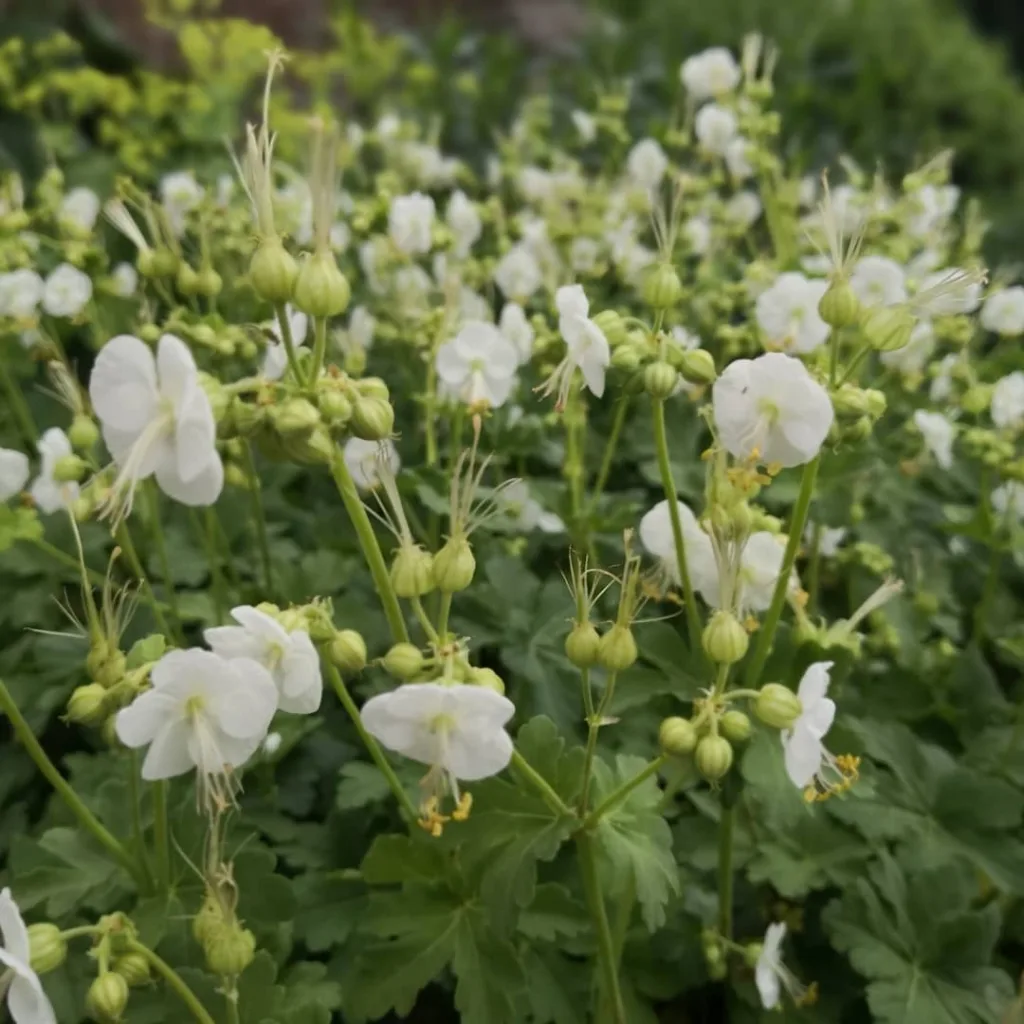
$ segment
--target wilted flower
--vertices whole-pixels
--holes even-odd
[[[47,278],[44,285],[41,303],[45,312],[54,317],[73,317],[79,314],[92,297],[93,287],[91,279],[88,275],[67,263],[61,263]]]
[[[0,987],[0,997],[5,986],[7,1009],[14,1024],[57,1024],[57,1017],[36,973],[31,966],[31,952],[29,934],[18,907],[14,901],[9,888],[4,888],[0,893],[0,965],[3,969],[4,985]]]
[[[516,384],[516,370],[519,364],[518,354],[510,341],[492,324],[478,320],[470,320],[464,324],[456,337],[440,346],[436,354],[435,365],[445,394],[455,397],[471,406],[482,403],[494,408],[504,405]]]

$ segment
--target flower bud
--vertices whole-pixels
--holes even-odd
[[[474,667],[470,669],[468,676],[468,682],[473,685],[481,686],[492,690],[502,696],[505,691],[505,684],[499,675],[491,669],[484,667]]]
[[[206,965],[211,972],[222,977],[234,977],[242,973],[251,963],[255,955],[256,941],[252,932],[235,923],[219,923],[210,929],[203,944],[206,957]]]
[[[678,716],[674,716],[664,719],[659,730],[659,744],[664,753],[674,756],[684,756],[691,753],[696,746],[698,737],[697,732],[691,721]]]
[[[77,455],[67,455],[58,459],[54,465],[52,473],[54,481],[61,483],[77,482],[83,480],[88,468],[87,463]]]
[[[898,350],[909,344],[914,326],[914,319],[908,310],[901,306],[882,306],[869,309],[861,319],[861,328],[865,337],[873,349],[885,352]]]
[[[179,258],[170,249],[160,249],[154,250],[153,257],[153,266],[155,276],[162,277],[169,277],[175,275],[179,262]]]
[[[157,277],[155,253],[150,249],[140,249],[137,253],[135,264],[140,275],[145,278],[149,279]]]
[[[197,293],[204,297],[211,298],[215,297],[221,292],[223,284],[221,275],[211,266],[206,266],[199,271],[197,276],[196,289]]]
[[[819,301],[818,308],[819,315],[824,322],[834,328],[843,328],[855,323],[860,313],[860,304],[856,294],[848,281],[837,279],[832,281]]]
[[[840,435],[842,440],[855,443],[865,441],[871,436],[873,428],[873,422],[870,417],[865,415],[856,421],[845,426],[842,430]]]
[[[80,413],[74,417],[67,433],[68,439],[75,450],[82,452],[89,452],[95,447],[100,437],[100,431],[94,420],[89,416]]]
[[[760,943],[749,943],[744,948],[744,960],[747,966],[752,969],[756,968],[763,952],[763,945]]]
[[[691,384],[700,385],[713,383],[717,378],[714,360],[710,353],[703,349],[694,349],[682,352],[678,359],[680,372],[684,379]]]
[[[780,729],[790,729],[803,711],[802,704],[796,693],[781,684],[769,683],[760,688],[755,704],[755,712],[758,718],[767,725]]]
[[[719,720],[719,727],[722,735],[732,743],[737,744],[746,742],[750,737],[752,730],[750,719],[744,712],[737,710],[731,710],[724,713]]]
[[[223,912],[219,902],[213,894],[207,893],[199,910],[192,921],[192,934],[198,943],[204,944],[207,936],[215,926],[223,922]]]
[[[837,417],[855,418],[868,414],[869,404],[867,392],[852,383],[845,383],[830,395]]]
[[[328,251],[317,251],[300,266],[295,282],[293,302],[296,308],[314,317],[330,317],[341,313],[348,305],[351,293],[349,283],[340,269],[333,254]]]
[[[645,279],[642,292],[645,302],[656,310],[667,310],[675,306],[681,300],[683,289],[677,271],[670,263],[664,262],[657,264],[649,270]]]
[[[642,359],[642,350],[631,343],[626,343],[620,345],[612,351],[610,361],[612,367],[630,372],[638,370]]]
[[[27,931],[28,935],[31,967],[37,974],[44,974],[56,969],[64,963],[67,955],[67,944],[61,933],[61,929],[53,923],[37,923],[28,926]]]
[[[124,977],[114,971],[108,971],[96,977],[89,988],[86,998],[87,1011],[94,1019],[102,1024],[111,1024],[121,1020],[129,999],[129,987]]]
[[[874,420],[880,419],[884,414],[887,408],[887,400],[884,393],[875,389],[867,389],[864,391],[867,414]]]
[[[343,672],[347,674],[355,674],[362,671],[367,661],[367,651],[365,641],[359,633],[350,629],[337,631],[331,643],[330,654],[332,662]]]
[[[272,407],[269,415],[272,423],[278,432],[286,435],[305,434],[311,432],[320,422],[320,414],[317,408],[306,399],[296,397],[288,399],[280,405]]]
[[[150,323],[139,326],[137,333],[140,340],[151,346],[156,344],[163,333],[158,325]]]
[[[628,330],[625,323],[619,313],[614,310],[608,309],[601,311],[591,318],[593,324],[601,330],[612,349],[618,346],[628,337]]]
[[[337,390],[329,390],[320,393],[317,398],[317,404],[321,413],[326,421],[332,426],[338,426],[347,423],[353,414],[353,404],[345,394]]]
[[[124,978],[130,987],[137,987],[149,981],[150,977],[150,968],[149,963],[145,956],[139,953],[130,952],[119,957],[113,962],[113,970]]]
[[[476,563],[468,540],[462,537],[456,538],[452,537],[433,557],[432,570],[434,581],[438,589],[445,593],[451,593],[463,590],[470,585],[475,573]]]
[[[407,681],[417,676],[421,671],[425,660],[421,650],[409,643],[398,643],[391,647],[383,659],[383,665],[388,674],[397,679]]]
[[[600,665],[610,671],[617,672],[627,669],[636,661],[638,652],[636,642],[629,627],[616,624],[600,637],[598,648],[598,661]]]
[[[731,612],[724,610],[717,610],[702,632],[702,645],[705,652],[712,661],[721,664],[733,664],[741,660],[746,654],[749,644],[749,637],[746,630]]]
[[[224,466],[224,478],[225,486],[243,490],[248,490],[249,484],[249,479],[244,469],[236,463],[226,463]]]
[[[175,282],[177,290],[181,295],[188,296],[193,296],[198,294],[198,283],[199,279],[198,274],[186,261],[182,260],[178,265]]]
[[[366,377],[355,382],[356,389],[360,396],[367,398],[379,398],[385,400],[390,400],[390,391],[385,381],[378,377]]]
[[[250,262],[249,277],[258,295],[268,302],[276,306],[287,303],[292,297],[298,272],[296,260],[285,249],[279,238],[269,238],[260,243]]]
[[[665,399],[674,393],[678,380],[678,371],[667,362],[659,360],[648,365],[644,372],[644,385],[647,392],[653,399]]]
[[[566,655],[571,663],[578,668],[589,668],[597,663],[600,640],[597,630],[590,622],[576,623],[566,638],[564,647]]]
[[[393,586],[397,596],[404,599],[420,597],[434,590],[433,567],[433,557],[419,546],[406,544],[401,546],[395,554],[390,573]]]
[[[365,440],[382,440],[390,436],[394,425],[394,409],[386,399],[374,397],[359,397],[355,401],[350,422],[350,429],[355,436]]]
[[[695,762],[698,770],[703,777],[709,781],[714,782],[721,780],[729,771],[733,762],[733,749],[728,740],[719,735],[709,734],[700,739],[695,751]]]
[[[245,401],[241,396],[235,396],[231,403],[229,415],[239,435],[248,436],[264,423],[268,414],[267,407]]]
[[[125,676],[127,664],[126,656],[119,650],[115,649],[108,652],[104,658],[96,663],[92,670],[92,680],[108,690],[121,682]]]
[[[964,393],[961,399],[961,406],[967,414],[977,415],[985,411],[991,402],[993,388],[989,385],[980,384],[968,388]]]
[[[66,716],[68,720],[77,724],[93,726],[97,725],[106,718],[106,708],[107,690],[100,684],[95,682],[76,687],[69,699],[66,712]]]

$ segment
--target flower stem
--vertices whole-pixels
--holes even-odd
[[[82,568],[76,559],[52,544],[41,538],[32,538],[31,543],[39,550],[63,566],[71,570],[77,575],[81,574]],[[86,572],[88,579],[93,585],[102,588],[106,582],[102,574],[92,569],[86,568]]]
[[[298,364],[295,347],[292,337],[290,323],[285,305],[281,304],[274,307],[281,335],[282,344],[284,345],[288,366],[297,384],[301,385],[303,381]]]
[[[668,451],[663,400],[655,398],[652,402],[655,441],[659,468],[664,492],[668,502],[679,575],[684,597],[691,650],[696,654],[701,653],[701,626],[694,592],[688,571],[676,489],[672,475]]]
[[[146,493],[147,510],[150,521],[150,527],[156,549],[165,588],[167,592],[170,611],[176,630],[180,636],[183,631],[177,601],[177,596],[171,572],[168,553],[159,513],[159,500],[155,486],[151,484],[145,487]]]
[[[170,851],[168,810],[167,806],[168,786],[167,780],[159,780],[153,784],[154,843],[156,856],[156,871],[158,883],[163,892],[170,888]]]
[[[447,591],[442,594],[438,616],[437,636],[443,644],[446,639],[453,596],[452,592]]]
[[[807,610],[812,613],[817,605],[818,594],[820,583],[820,572],[822,528],[821,523],[816,523],[813,528],[809,557],[808,580],[808,597]]]
[[[567,805],[553,788],[529,763],[516,749],[512,755],[511,764],[530,781],[551,809],[557,813],[569,817],[575,817],[574,811]]]
[[[613,672],[607,679],[601,700],[595,712],[588,716],[588,733],[583,770],[583,783],[578,810],[581,815],[586,814],[588,807],[590,787],[592,778],[592,771],[601,723],[609,706],[614,692],[618,674]],[[589,688],[589,675],[585,685]]]
[[[331,471],[338,490],[357,534],[358,540],[388,621],[393,641],[398,642],[408,642],[408,634],[398,599],[394,591],[386,564],[377,539],[351,476],[346,466],[340,449],[336,449],[331,464]]]
[[[315,386],[322,370],[326,355],[327,345],[327,317],[322,317],[314,318],[314,344],[312,365],[311,369],[310,386]]]
[[[796,556],[807,521],[821,457],[820,453],[804,467],[799,495],[789,525],[789,533],[782,564],[768,612],[758,633],[754,652],[745,674],[744,680],[747,687],[756,687],[763,671],[783,609]]]
[[[256,470],[251,447],[248,441],[244,440],[242,444],[244,467],[248,482],[248,489],[251,499],[255,526],[267,598],[273,594],[273,577],[265,515],[263,505],[261,483]]]
[[[146,844],[142,816],[141,795],[139,785],[139,770],[138,757],[135,750],[130,750],[128,761],[128,775],[129,797],[132,808],[132,830],[135,855],[140,859],[148,881],[152,887],[153,877]]]
[[[590,496],[590,510],[593,511],[606,485],[630,404],[630,399],[628,395],[623,395],[618,401],[610,434],[607,440],[599,471]]]
[[[648,779],[656,774],[668,761],[668,756],[663,754],[655,758],[631,779],[625,782],[584,818],[583,827],[589,829],[597,825],[602,818],[625,800],[631,793]]]
[[[372,759],[385,778],[398,801],[404,815],[410,823],[419,819],[419,813],[374,737],[367,732],[363,724],[359,710],[338,669],[329,659],[325,651],[323,661],[327,669],[327,674],[338,697]]]
[[[34,448],[39,437],[39,433],[29,408],[19,388],[11,376],[6,362],[0,358],[0,381],[7,396],[10,409],[26,443],[30,448]]]
[[[999,546],[993,542],[991,548],[987,571],[981,597],[975,609],[971,639],[975,645],[979,644],[983,638],[991,608],[997,592],[1001,559]]]
[[[50,760],[22,715],[5,684],[0,679],[0,709],[9,719],[15,735],[40,771],[79,822],[96,840],[129,874],[144,892],[146,888],[146,879],[140,865],[120,841],[108,831],[83,802]]]
[[[727,939],[732,938],[733,871],[732,866],[735,813],[732,807],[727,808],[722,805],[718,838],[718,884],[719,906],[718,925],[720,934]]]
[[[139,558],[128,530],[126,523],[122,522],[118,527],[116,537],[119,545],[124,553],[132,572],[140,582],[145,599],[152,611],[158,627],[167,637],[174,639],[176,635],[164,613],[162,604],[157,599]]]
[[[206,508],[204,516],[205,521],[202,525],[202,535],[207,552],[211,575],[212,593],[215,612],[218,621],[222,621],[230,604],[226,581],[220,555],[218,539],[218,526],[213,506]]]
[[[127,949],[144,957],[156,973],[160,975],[186,1006],[199,1024],[215,1024],[213,1017],[209,1014],[192,991],[176,971],[154,952],[136,940],[130,938],[125,941]]]

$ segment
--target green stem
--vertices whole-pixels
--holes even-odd
[[[82,937],[89,936],[95,936],[101,929],[95,925],[85,925],[75,927],[61,931],[60,936],[66,942]]]
[[[975,611],[972,632],[972,640],[973,644],[979,644],[983,638],[985,628],[990,611],[997,592],[1000,568],[1000,550],[997,544],[992,543],[987,571],[981,597]]]
[[[617,974],[620,970],[622,958],[629,927],[636,901],[636,886],[635,877],[631,876],[616,904],[614,919],[611,925],[615,967]],[[603,1024],[607,1021],[607,1014],[598,1019]]]
[[[33,450],[39,437],[39,432],[36,426],[30,410],[21,393],[20,389],[10,375],[7,363],[4,359],[0,359],[0,381],[7,396],[10,409],[27,445]]]
[[[606,908],[598,875],[596,858],[592,839],[582,832],[576,839],[577,852],[585,890],[598,944],[598,960],[603,983],[599,988],[598,1016],[603,1012],[606,998],[609,1002],[614,1024],[627,1024],[619,979],[615,946],[609,925]]]
[[[145,487],[147,508],[151,529],[170,608],[170,613],[179,636],[183,633],[181,619],[178,607],[176,590],[172,577],[168,553],[159,513],[159,501],[156,487],[151,483]]]
[[[598,475],[590,496],[590,506],[591,512],[598,502],[607,482],[618,444],[625,422],[630,403],[630,397],[624,394],[618,401],[612,426],[604,451]]]
[[[340,449],[336,449],[331,465],[331,471],[338,490],[357,534],[358,540],[388,621],[393,641],[398,642],[408,642],[408,634],[398,599],[394,591],[386,564],[377,539],[351,476],[346,466]]]
[[[800,490],[789,526],[789,533],[781,567],[769,609],[758,633],[754,653],[748,665],[744,679],[746,686],[753,688],[758,684],[773,643],[774,637],[784,606],[792,572],[807,520],[821,458],[820,453],[806,465],[803,472]]]
[[[808,571],[808,585],[807,590],[808,594],[807,611],[812,612],[816,609],[820,582],[820,574],[822,526],[820,523],[815,523],[812,533]]]
[[[170,886],[170,848],[168,810],[167,804],[168,784],[167,780],[160,780],[153,783],[154,844],[155,848],[157,880],[162,890],[166,891]]]
[[[218,622],[223,621],[229,604],[227,585],[222,566],[218,533],[218,527],[214,510],[211,506],[204,510],[204,522],[199,522],[194,510],[193,522],[198,533],[210,568],[212,596],[215,614]]]
[[[662,754],[653,760],[631,779],[626,781],[591,812],[584,818],[583,827],[587,829],[595,827],[603,817],[624,801],[631,793],[660,770],[669,760],[667,755]]]
[[[427,367],[425,393],[423,407],[425,415],[424,421],[427,467],[433,467],[437,465],[439,456],[438,449],[435,412],[437,403],[436,396],[437,375],[435,365],[434,349],[432,347]]]
[[[280,304],[275,307],[275,311],[283,344],[285,349],[287,362],[293,377],[297,384],[301,385],[303,381],[299,368],[289,320],[287,314],[286,305]]]
[[[411,602],[414,613],[424,632],[429,640],[434,643],[439,643],[439,636],[428,616],[419,597],[414,597]]]
[[[135,854],[141,861],[148,880],[152,883],[153,877],[145,840],[142,816],[141,797],[139,785],[139,768],[137,752],[133,749],[129,751],[128,768],[129,799],[132,807],[132,830]]]
[[[419,813],[376,740],[365,729],[358,708],[337,668],[329,659],[328,652],[324,652],[323,662],[327,669],[327,674],[338,697],[372,759],[385,778],[390,788],[398,801],[404,815],[410,823],[419,819]]]
[[[250,444],[248,441],[242,441],[244,468],[248,481],[248,488],[253,508],[253,518],[255,525],[267,598],[273,593],[273,581],[272,564],[262,497],[261,483],[257,474]]]
[[[444,643],[448,632],[448,626],[453,596],[452,592],[447,591],[442,593],[438,618],[437,635],[441,642]]]
[[[552,810],[561,815],[568,817],[575,817],[573,810],[567,805],[553,788],[529,763],[518,751],[513,751],[511,763],[516,769],[529,780]]]
[[[225,994],[227,1009],[227,1018],[228,1024],[240,1024],[240,1019],[238,1003],[238,994],[237,990]]]
[[[122,521],[117,530],[117,541],[125,555],[130,568],[140,583],[145,600],[150,607],[160,631],[170,638],[175,638],[175,633],[172,629],[164,613],[162,604],[158,601],[138,556],[126,524]]]
[[[718,879],[719,913],[718,925],[720,934],[727,939],[731,939],[732,935],[733,871],[732,867],[735,814],[734,809],[722,806],[718,840]]]
[[[153,970],[170,986],[200,1024],[215,1024],[214,1020],[202,1005],[196,996],[175,970],[154,952],[134,939],[129,938],[125,940],[127,949],[146,958]]]
[[[695,595],[687,567],[684,539],[678,508],[678,499],[670,465],[666,432],[663,400],[655,398],[652,402],[655,441],[659,468],[664,492],[668,502],[679,575],[684,597],[691,650],[696,655],[701,652],[701,628]]]
[[[314,318],[314,346],[310,382],[310,386],[315,386],[318,380],[325,361],[327,346],[327,317],[322,317]]]
[[[588,733],[583,770],[583,783],[578,812],[582,815],[587,813],[592,775],[593,762],[596,755],[596,750],[601,723],[610,704],[614,692],[618,674],[613,672],[608,677],[601,700],[595,712],[588,716]],[[586,683],[589,689],[589,677]]]
[[[71,570],[77,575],[81,575],[82,567],[76,559],[52,544],[41,538],[32,538],[31,543],[39,550],[63,566]],[[102,574],[86,567],[87,578],[93,585],[102,588],[106,582]]]
[[[86,806],[50,760],[22,715],[4,682],[0,679],[0,709],[8,717],[15,735],[40,771],[79,822],[96,840],[129,874],[144,892],[146,888],[146,880],[138,862],[117,838],[110,833]]]

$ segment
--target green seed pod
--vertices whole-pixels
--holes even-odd
[[[192,921],[192,933],[198,943],[203,944],[211,929],[223,921],[223,912],[219,902],[212,894],[207,893],[199,910]]]
[[[298,435],[310,433],[321,421],[319,410],[312,403],[305,399],[296,397],[288,399],[280,405],[272,407],[269,414],[271,422],[278,432],[284,435]]]
[[[709,658],[716,663],[729,665],[740,661],[746,654],[749,644],[749,634],[730,611],[718,610],[713,615],[702,632],[702,646]]]
[[[586,622],[576,624],[567,636],[564,647],[566,655],[571,663],[578,668],[589,668],[597,663],[600,640],[600,636],[593,624]]]
[[[68,720],[77,724],[92,726],[98,725],[106,718],[107,712],[106,708],[107,694],[106,688],[96,682],[77,687],[72,693],[68,702],[66,716]]]
[[[802,704],[796,693],[781,684],[769,683],[760,688],[755,704],[755,712],[758,718],[767,725],[780,729],[790,729],[802,712]]]
[[[694,349],[683,352],[679,357],[679,369],[683,378],[691,384],[702,385],[713,383],[717,378],[714,360],[710,353],[703,349]]]
[[[179,258],[170,249],[159,249],[154,251],[153,258],[154,274],[159,277],[170,277],[175,275],[177,271],[179,262]]]
[[[402,545],[396,553],[391,566],[390,576],[397,596],[404,599],[409,599],[423,596],[434,589],[433,566],[433,557],[417,545]]]
[[[327,251],[318,251],[301,265],[295,280],[293,303],[300,310],[314,317],[328,317],[340,314],[348,305],[351,293],[349,283],[338,266],[333,254]]]
[[[452,593],[460,591],[469,586],[475,574],[476,562],[469,543],[464,537],[452,537],[433,557],[432,570],[435,586],[444,593]]]
[[[710,734],[702,738],[697,745],[695,753],[695,763],[702,776],[709,781],[716,782],[722,779],[729,771],[733,762],[733,749],[728,740],[721,736]]]
[[[199,290],[199,274],[188,263],[183,260],[178,265],[175,282],[178,292],[185,296],[193,296],[198,294]]]
[[[636,642],[631,630],[626,626],[615,624],[604,634],[600,637],[598,649],[598,661],[601,666],[611,671],[623,671],[631,666],[636,660],[638,654]]]
[[[647,393],[653,398],[662,400],[672,395],[678,382],[679,375],[676,369],[667,362],[658,360],[648,365],[644,372],[644,386]]]
[[[259,245],[251,260],[249,268],[249,277],[258,295],[268,302],[276,306],[286,303],[292,298],[298,272],[298,266],[295,259],[287,252],[279,239],[267,239]]]
[[[359,397],[355,401],[350,422],[350,429],[355,436],[365,440],[383,440],[391,435],[394,424],[394,409],[386,399],[374,397]]]
[[[83,479],[88,469],[87,463],[77,455],[68,455],[60,458],[54,463],[52,474],[55,481],[59,483],[79,482]]]
[[[121,1020],[129,999],[129,987],[124,977],[114,971],[108,971],[96,977],[89,988],[86,998],[87,1011],[93,1019],[104,1024],[112,1024]]]
[[[611,348],[615,348],[623,343],[628,338],[628,331],[627,326],[618,312],[609,309],[601,311],[591,318],[593,323],[601,330]]]
[[[674,756],[684,756],[692,753],[697,744],[698,736],[694,725],[687,719],[677,716],[664,719],[659,730],[659,744],[664,753]]]
[[[150,279],[157,276],[155,254],[153,250],[149,249],[141,249],[137,252],[136,261],[136,267],[140,275],[145,278]]]
[[[864,393],[867,414],[874,420],[880,419],[884,414],[887,408],[887,399],[884,393],[875,389],[866,389]]]
[[[98,442],[100,437],[100,431],[94,420],[87,415],[79,413],[73,419],[68,431],[68,437],[74,449],[81,452],[90,452]]]
[[[724,713],[719,720],[719,727],[722,735],[732,743],[737,744],[746,742],[751,737],[752,727],[749,717],[740,710],[731,710]]]
[[[139,987],[150,980],[150,967],[147,958],[139,953],[130,952],[119,957],[113,962],[113,970],[124,978],[130,987]]]
[[[866,391],[851,383],[845,383],[831,394],[833,407],[837,416],[843,418],[858,418],[868,413],[870,402]]]
[[[818,312],[823,321],[834,328],[843,328],[855,323],[860,313],[860,304],[856,294],[847,280],[833,280],[819,301]]]
[[[502,696],[505,692],[505,686],[504,682],[498,674],[489,668],[483,667],[472,667],[468,674],[468,683],[490,689]]]
[[[198,272],[196,286],[196,290],[199,295],[210,298],[216,297],[221,291],[223,286],[223,282],[220,274],[210,266],[206,266]]]
[[[872,308],[866,311],[861,320],[861,329],[865,337],[874,350],[886,352],[899,350],[909,344],[914,327],[914,319],[908,310],[901,306],[883,306]]]
[[[207,968],[213,973],[222,977],[234,977],[241,974],[252,962],[255,956],[256,942],[252,932],[236,924],[222,923],[211,928],[204,943]]]
[[[385,400],[390,400],[390,391],[385,381],[378,377],[366,377],[355,382],[356,389],[360,396],[367,398],[377,398]]]
[[[611,367],[631,372],[638,370],[641,364],[643,355],[642,350],[631,343],[625,343],[620,345],[612,351],[610,361]]]
[[[30,967],[38,974],[45,974],[58,968],[64,963],[67,955],[67,944],[61,933],[61,928],[51,923],[38,923],[27,926],[28,933],[30,956]]]
[[[402,681],[406,681],[415,678],[422,670],[425,659],[421,651],[411,643],[397,643],[388,651],[383,660],[383,665],[386,671],[393,677]]]
[[[367,648],[364,640],[358,632],[350,629],[337,631],[331,643],[330,654],[332,662],[343,672],[352,675],[360,672],[365,668],[367,661]]]
[[[326,421],[333,427],[343,425],[349,421],[353,412],[353,405],[349,398],[339,390],[328,390],[320,393],[317,398],[317,404],[321,413]]]
[[[682,297],[683,289],[676,269],[670,263],[658,263],[648,271],[643,287],[643,297],[646,303],[656,310],[667,310],[677,305]]]

